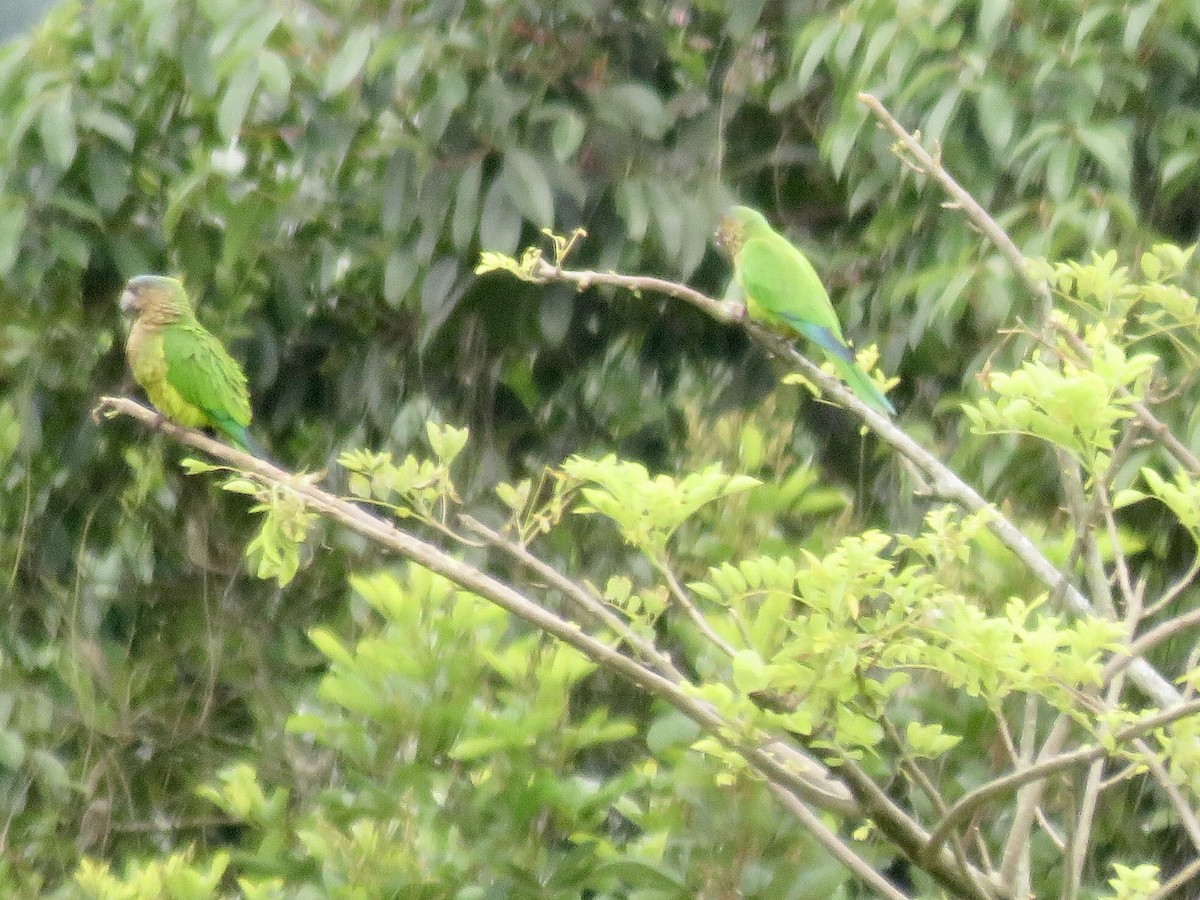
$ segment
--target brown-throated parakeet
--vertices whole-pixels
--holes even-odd
[[[734,206],[725,215],[717,232],[717,241],[728,253],[733,263],[735,280],[745,299],[749,316],[766,324],[800,334],[819,345],[842,379],[869,406],[885,414],[894,414],[894,407],[870,378],[856,363],[854,354],[844,338],[832,304],[817,274],[804,254],[772,228],[760,213],[745,206]]]
[[[265,459],[261,446],[248,434],[251,412],[246,377],[237,362],[230,356],[218,339],[198,322],[180,280],[156,275],[142,275],[129,280],[119,302],[122,311],[133,317],[126,346],[127,359],[137,382],[144,388],[153,406],[164,416],[180,425],[196,428],[209,427],[237,447]]]

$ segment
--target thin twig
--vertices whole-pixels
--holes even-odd
[[[489,544],[507,554],[533,572],[572,601],[584,614],[596,618],[636,649],[645,662],[676,683],[685,680],[668,656],[641,635],[585,587],[571,580],[518,544],[469,515],[463,514],[458,517],[465,527],[479,535]]]
[[[929,834],[888,796],[886,792],[850,757],[843,754],[840,758],[838,767],[866,813],[880,830],[909,857],[940,883],[963,895],[982,899],[1013,896],[992,872],[985,873],[969,864],[964,871],[960,866],[960,861],[944,847],[933,847],[929,841]]]
[[[174,424],[143,405],[123,397],[101,397],[94,416],[124,414],[185,444],[225,461],[265,483],[289,488],[313,509],[404,558],[418,564],[489,601],[536,628],[564,642],[594,662],[614,672],[684,713],[706,732],[740,753],[756,771],[816,806],[848,817],[858,814],[858,808],[844,788],[814,763],[804,764],[805,756],[773,753],[767,740],[751,743],[730,736],[744,733],[713,707],[664,676],[582,630],[577,623],[563,619],[509,585],[359,507],[318,487],[311,476],[298,476],[197,432]]]
[[[925,773],[916,760],[912,759],[906,750],[905,743],[896,727],[887,716],[882,716],[882,723],[885,731],[901,761],[901,767],[927,797],[938,816],[945,815],[949,807],[933,782]],[[953,853],[964,871],[968,870],[970,866],[963,844],[958,835],[952,835],[949,842]]]
[[[1086,745],[1039,761],[994,780],[973,790],[959,799],[932,832],[928,848],[935,849],[944,841],[952,828],[971,815],[974,811],[994,798],[1058,772],[1102,758],[1108,751],[1101,745]],[[1165,710],[1161,710],[1115,732],[1113,736],[1114,743],[1130,742],[1149,732],[1189,716],[1200,714],[1200,699]]]
[[[1155,891],[1147,897],[1147,900],[1167,900],[1171,898],[1180,896],[1180,890],[1190,881],[1200,875],[1200,858],[1196,858],[1184,867]]]
[[[1194,584],[1195,577],[1200,570],[1200,552],[1197,552],[1188,570],[1178,579],[1144,611],[1144,617],[1149,618],[1154,616],[1178,597],[1181,593]]]
[[[1200,854],[1200,818],[1176,783],[1175,779],[1159,759],[1159,754],[1146,744],[1144,740],[1140,739],[1133,742],[1151,773],[1162,787],[1179,818],[1180,823],[1189,836],[1195,850]]]
[[[665,560],[660,560],[655,564],[666,580],[671,594],[677,604],[681,607],[700,633],[714,646],[731,659],[738,652],[715,631],[688,596],[672,570]]]
[[[1042,797],[1041,783],[1025,785],[1019,790],[1011,828],[1001,856],[1000,877],[1003,883],[1013,886],[1013,896],[1022,897],[1029,895],[1029,838]],[[1025,713],[1022,724],[1020,747],[1018,753],[1018,766],[1027,767],[1033,759],[1037,740],[1038,705],[1039,699],[1035,694],[1028,694],[1025,700]]]
[[[860,92],[857,97],[896,138],[910,156],[907,160],[912,167],[936,181],[953,200],[953,206],[961,208],[975,226],[995,244],[1030,292],[1038,301],[1044,321],[1049,321],[1048,313],[1052,305],[1052,294],[1047,283],[1032,276],[1027,267],[1024,256],[1008,234],[920,143],[890,113],[878,98],[868,92]],[[1194,475],[1200,475],[1200,461],[1141,400],[1136,400],[1131,407],[1138,418],[1181,464]],[[1066,329],[1060,329],[1076,351],[1085,359],[1090,358],[1090,352],[1079,336]],[[1122,391],[1122,397],[1133,397],[1126,391]]]
[[[885,415],[869,407],[838,379],[827,374],[782,337],[752,321],[745,321],[743,325],[754,339],[771,352],[784,358],[822,391],[859,416],[883,440],[891,445],[926,477],[933,494],[956,503],[971,512],[986,512],[990,529],[1030,570],[1050,590],[1062,589],[1064,604],[1077,615],[1096,615],[1092,604],[1079,590],[1065,581],[1065,577],[1021,530],[932,453],[919,444]],[[533,273],[540,281],[561,281],[574,284],[581,290],[599,284],[621,287],[631,290],[655,290],[686,301],[725,322],[740,321],[742,317],[730,311],[730,306],[686,287],[658,279],[587,270],[568,270],[541,259]],[[1139,659],[1130,663],[1130,676],[1156,704],[1164,708],[1179,704],[1183,700],[1174,686],[1147,662]]]
[[[768,786],[776,796],[824,847],[848,869],[881,895],[892,900],[911,900],[890,883],[873,867],[856,853],[811,810],[796,796],[778,785],[772,783]]]
[[[1136,659],[1140,658],[1154,647],[1187,629],[1200,624],[1200,607],[1196,607],[1175,618],[1151,628],[1129,644],[1122,653],[1112,657],[1101,672],[1101,679],[1105,681],[1113,677],[1119,672],[1126,668]]]

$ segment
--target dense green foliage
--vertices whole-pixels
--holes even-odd
[[[1195,498],[1152,447],[1131,448],[1117,474],[1106,468],[1129,408],[1113,385],[1147,391],[1151,367],[1182,393],[1156,411],[1185,444],[1195,444],[1195,320],[1185,260],[1155,251],[1139,280],[1117,270],[1159,241],[1193,242],[1200,189],[1200,18],[1188,2],[995,0],[693,2],[481,0],[101,0],[63,5],[0,54],[0,351],[0,559],[9,616],[0,640],[0,799],[7,811],[0,891],[108,896],[388,896],[825,896],[856,891],[853,881],[722,747],[701,745],[691,720],[463,591],[314,518],[293,557],[272,556],[294,533],[256,538],[245,498],[181,473],[178,447],[123,420],[93,421],[98,395],[130,391],[116,297],[131,274],[180,273],[198,303],[198,317],[247,364],[258,432],[275,457],[298,469],[330,467],[342,489],[403,509],[426,537],[455,503],[492,522],[515,510],[542,558],[588,583],[717,686],[800,693],[808,703],[770,713],[730,693],[708,699],[753,725],[793,730],[842,709],[830,742],[861,752],[882,740],[871,724],[886,707],[918,757],[950,753],[938,775],[967,789],[1007,769],[1003,717],[1021,719],[1017,695],[1068,711],[1109,631],[1039,619],[1039,584],[975,525],[933,515],[897,466],[845,416],[776,381],[777,367],[737,329],[660,298],[473,274],[481,249],[513,254],[552,229],[587,228],[571,264],[674,278],[720,297],[729,271],[709,242],[720,212],[734,197],[759,208],[808,248],[852,340],[878,343],[904,428],[941,452],[1024,525],[1058,566],[1075,566],[1051,444],[1121,495],[1120,545],[1155,595],[1190,570]],[[941,159],[1032,257],[1078,258],[1113,249],[1093,270],[1044,268],[1100,353],[1109,335],[1130,332],[1094,385],[1107,402],[1088,407],[1069,377],[1056,406],[1037,407],[1058,374],[1014,367],[1036,342],[997,333],[1041,314],[1013,271],[926,179],[907,172],[856,96],[865,89],[941,148]],[[1098,893],[1118,863],[1177,867],[1191,858],[1170,806],[1136,779],[1098,816],[1085,883]],[[706,496],[649,545],[620,532],[642,500],[601,494],[640,488],[637,471],[599,466],[606,454],[684,479],[716,463],[764,482],[751,490]],[[794,648],[755,603],[764,583],[772,597],[801,593],[843,643],[819,673],[771,658]],[[730,622],[751,623],[734,666],[669,616],[657,576],[671,567]],[[860,852],[903,884],[934,891],[886,839],[865,835]],[[422,448],[441,421],[470,428],[456,452],[453,485]],[[849,655],[883,666],[918,664],[934,673],[913,688],[881,678],[871,695]],[[391,458],[345,455],[364,447],[443,475],[395,500]],[[956,638],[979,631],[978,655],[1012,647],[990,680],[963,662]],[[592,516],[562,516],[553,480],[592,490]],[[1034,840],[1034,886],[1058,891],[1053,840]],[[506,576],[526,571],[501,555],[465,546],[463,558]],[[1189,648],[1177,637],[1154,652],[1180,674]],[[977,373],[998,395],[961,416],[956,402],[979,393]],[[866,610],[837,605],[843,575]],[[936,636],[919,629],[961,607]],[[881,778],[896,760],[865,754]],[[873,633],[909,628],[895,645]],[[574,468],[538,482],[575,453]],[[1186,579],[1167,615],[1190,599]]]

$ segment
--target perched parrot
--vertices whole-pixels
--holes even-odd
[[[144,388],[153,406],[164,416],[180,425],[196,428],[209,427],[238,448],[266,459],[261,446],[247,433],[251,415],[246,376],[216,337],[199,323],[180,280],[156,275],[142,275],[129,280],[119,302],[123,312],[133,317],[126,346],[126,355],[135,379]]]
[[[749,316],[766,324],[800,334],[819,345],[840,376],[863,401],[881,413],[894,415],[894,407],[865,372],[857,365],[854,354],[844,338],[830,300],[817,274],[804,254],[773,229],[761,214],[747,207],[734,206],[725,215],[715,237],[733,261],[735,280],[745,299]]]

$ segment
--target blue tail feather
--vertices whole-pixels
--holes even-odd
[[[264,461],[270,462],[271,460],[264,448],[249,432],[247,428],[236,423],[223,422],[215,424],[216,430],[236,447]]]

